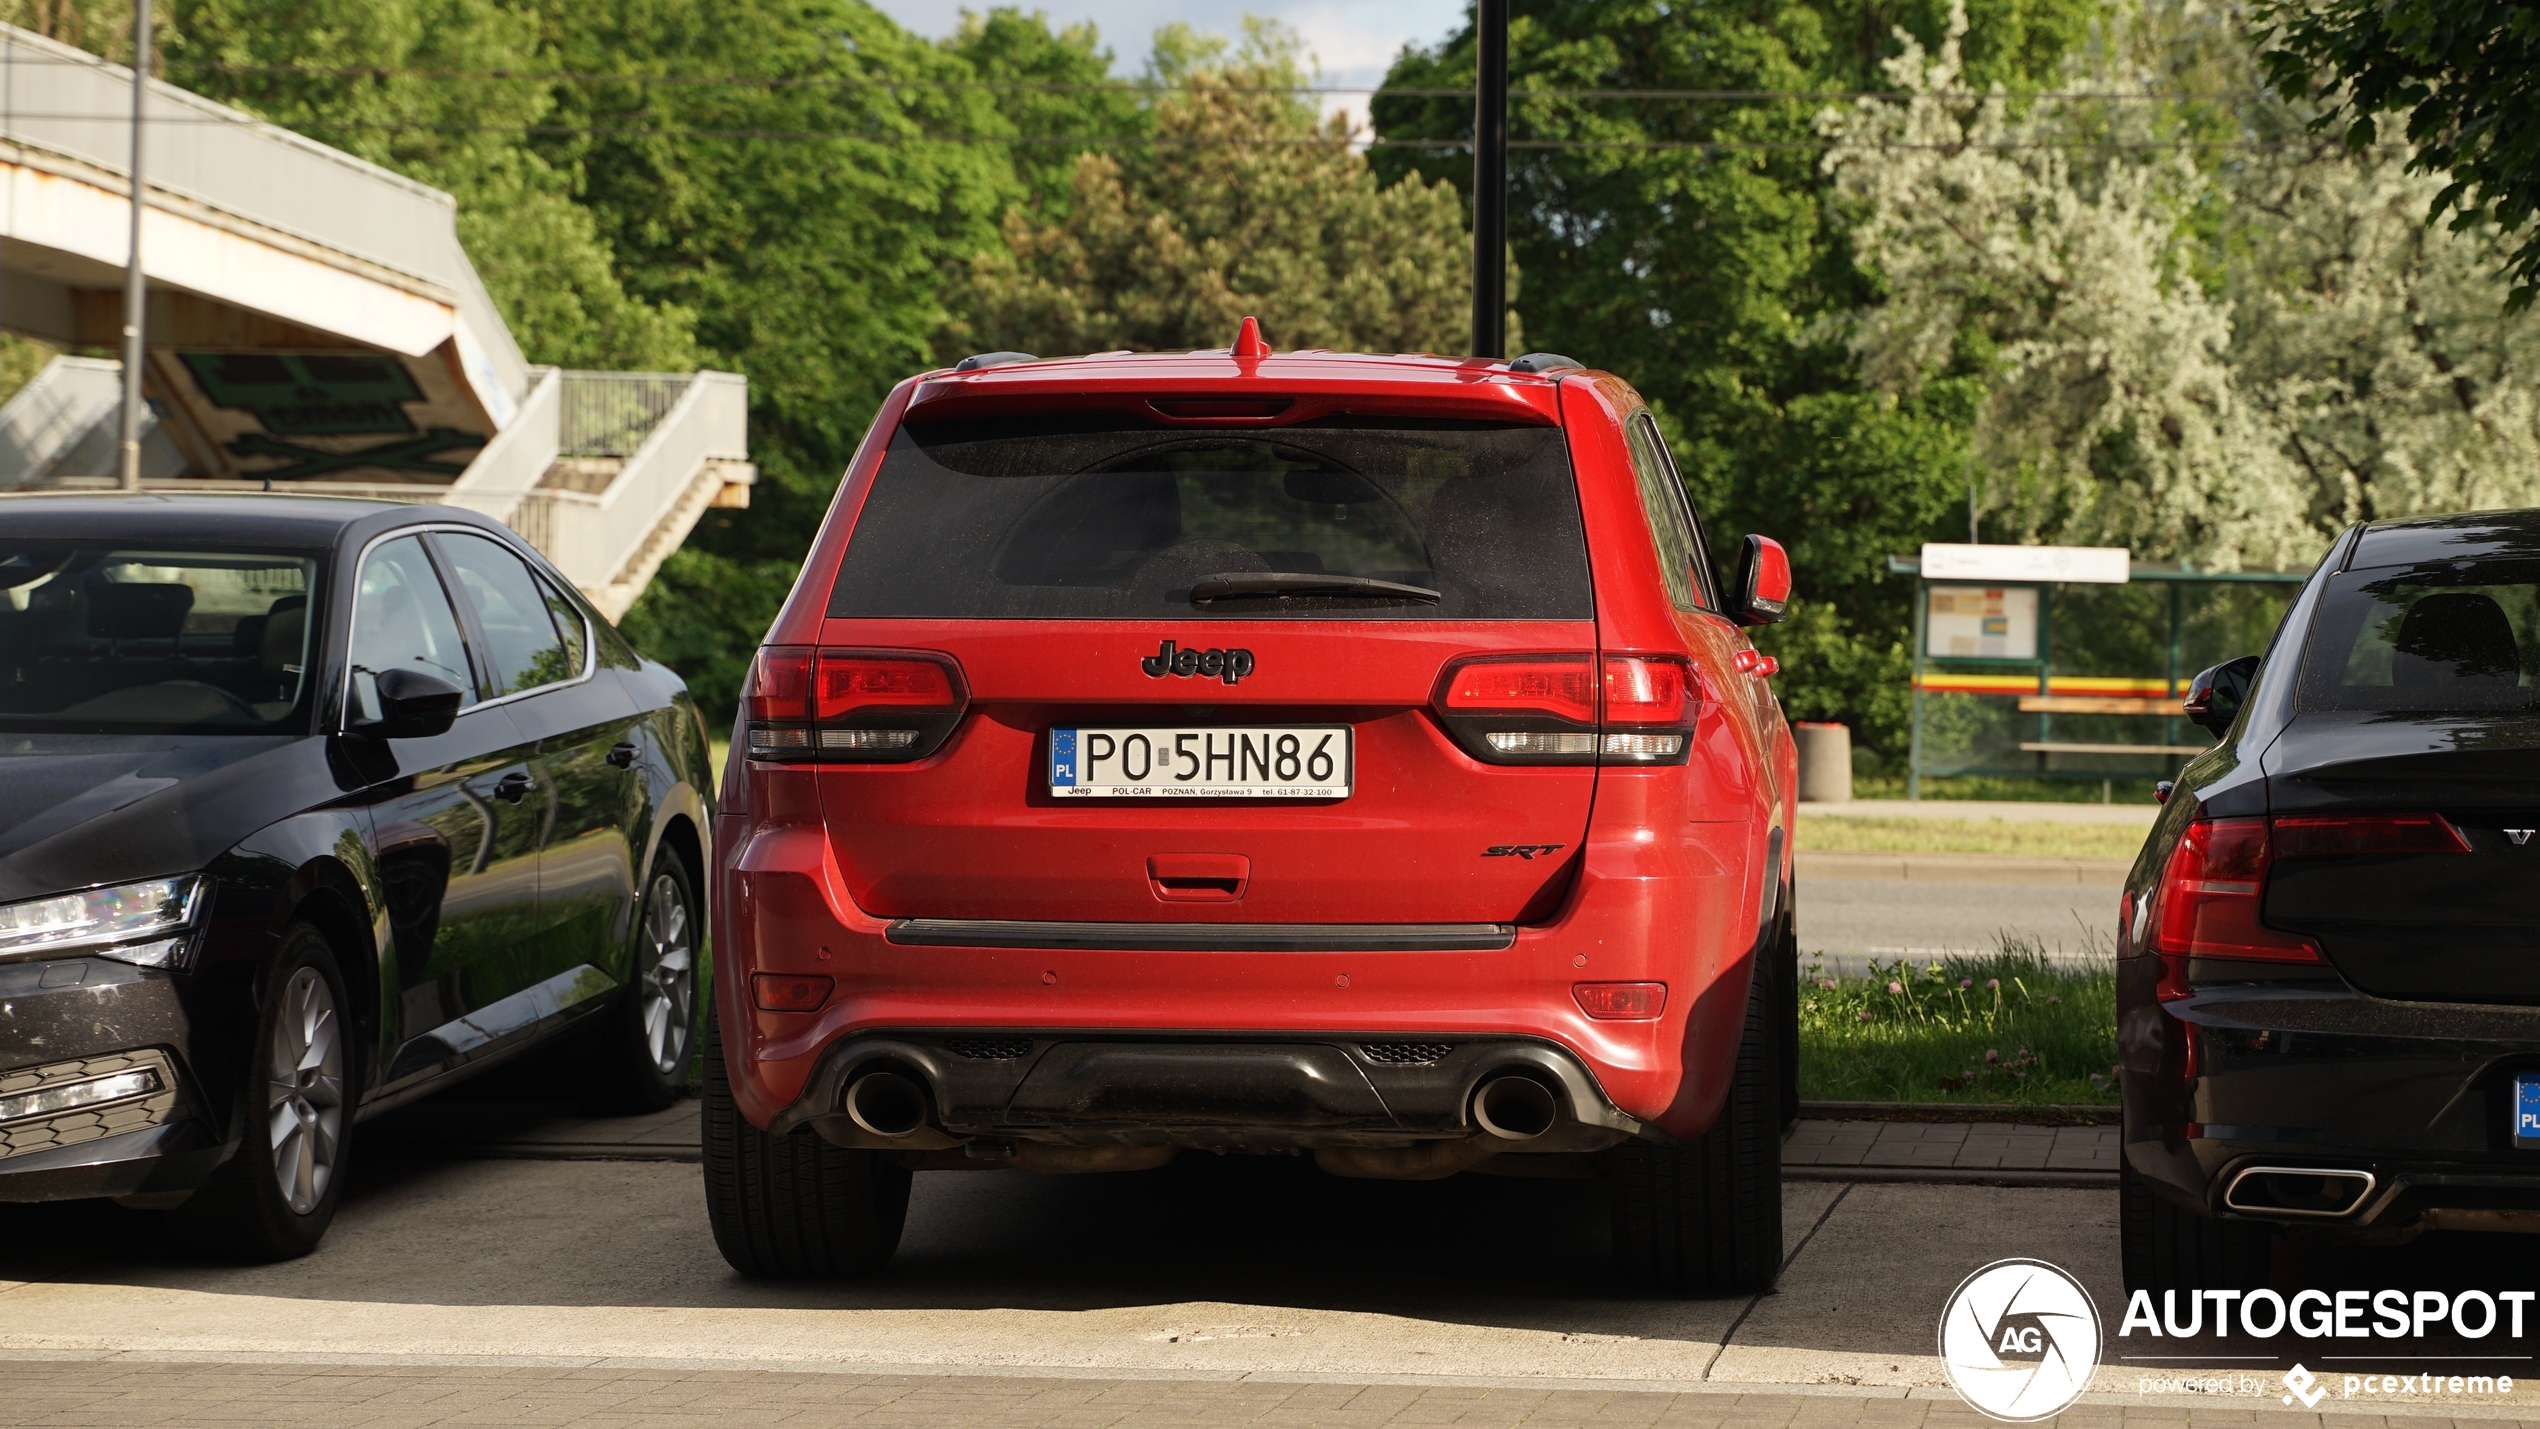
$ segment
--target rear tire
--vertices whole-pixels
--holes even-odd
[[[879,1152],[836,1148],[809,1131],[774,1136],[755,1127],[738,1110],[725,1068],[717,1013],[710,1007],[706,1027],[701,1126],[704,1184],[712,1231],[722,1256],[740,1274],[768,1278],[835,1278],[867,1275],[880,1269],[894,1254],[904,1226],[912,1173],[883,1160]]]
[[[1772,1023],[1779,1045],[1780,1126],[1785,1133],[1794,1126],[1800,1115],[1799,950],[1796,934],[1795,879],[1784,887],[1779,932],[1770,956],[1777,1000]]]
[[[2267,1286],[2274,1233],[2262,1223],[2221,1220],[2159,1195],[2130,1165],[2121,1166],[2121,1258],[2127,1291],[2210,1289],[2256,1290]]]
[[[341,1201],[349,1150],[352,1039],[345,1020],[344,982],[327,938],[313,924],[295,923],[285,932],[281,951],[259,989],[257,1022],[238,1110],[240,1122],[237,1150],[177,1212],[189,1238],[242,1261],[271,1262],[303,1257],[317,1247]]]
[[[1617,1266],[1628,1282],[1668,1295],[1754,1294],[1772,1289],[1783,1254],[1780,1146],[1782,1119],[1778,1093],[1784,1073],[1767,969],[1752,977],[1744,1027],[1732,1081],[1718,1123],[1691,1146],[1632,1141],[1609,1153]]]
[[[658,853],[637,909],[627,984],[613,1007],[600,1015],[596,1053],[586,1065],[585,1103],[596,1112],[630,1115],[665,1110],[687,1093],[699,965],[698,935],[703,926],[693,894],[694,879],[683,859],[667,846]]]

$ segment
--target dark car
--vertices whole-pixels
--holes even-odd
[[[2264,658],[2244,657],[2197,677],[2187,709],[2223,740],[2186,767],[2130,877],[2121,914],[2118,1010],[2124,1107],[2123,1248],[2128,1285],[2149,1289],[2259,1285],[2276,1234],[2398,1240],[2428,1229],[2540,1230],[2540,511],[2388,521],[2346,531],[2293,602]]]
[[[720,816],[715,993],[703,1094],[707,1204],[723,1254],[750,1274],[854,1273],[891,1256],[914,1169],[1123,1170],[1160,1165],[1181,1150],[1309,1156],[1330,1175],[1421,1180],[1473,1172],[1598,1177],[1611,1186],[1621,1270],[1669,1294],[1767,1289],[1782,1262],[1779,1132],[1793,1107],[1795,968],[1788,840],[1794,748],[1749,629],[1780,619],[1791,585],[1781,547],[1749,535],[1718,565],[1650,411],[1626,382],[1547,354],[1495,363],[1267,350],[1248,319],[1233,350],[1036,361],[1002,353],[903,381],[885,404],[754,667]]]
[[[684,1090],[712,793],[702,724],[678,677],[639,656],[577,592],[504,526],[455,509],[307,497],[0,496],[0,1202],[102,1197],[181,1212],[242,1257],[286,1257],[314,1247],[338,1204],[353,1124],[568,1032],[591,1039],[570,1061],[590,1097],[629,1108],[662,1107]]]

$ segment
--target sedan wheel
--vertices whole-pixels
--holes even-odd
[[[634,1114],[664,1110],[686,1094],[689,1065],[694,1052],[701,926],[689,868],[675,852],[663,850],[643,885],[629,960],[628,981],[612,1012],[589,1028],[598,1043],[577,1043],[588,1050],[576,1058],[585,1103],[602,1114]]]
[[[276,963],[266,972],[255,1005],[256,1029],[242,1059],[236,1151],[178,1211],[194,1225],[196,1243],[249,1261],[283,1260],[309,1253],[324,1236],[343,1193],[352,1133],[346,1117],[349,1047],[342,977],[327,937],[310,924],[296,923],[286,931]]]
[[[691,914],[685,889],[677,878],[666,871],[656,876],[646,894],[643,932],[638,951],[638,974],[645,1042],[656,1074],[669,1078],[685,1072],[693,1018],[695,980]]]
[[[334,1173],[342,1132],[344,1093],[341,1023],[328,982],[311,966],[295,970],[285,988],[271,1037],[268,1088],[268,1115],[274,1176],[281,1198],[294,1214],[308,1215],[323,1201]]]

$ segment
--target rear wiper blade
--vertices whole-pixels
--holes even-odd
[[[1442,599],[1439,591],[1407,584],[1345,574],[1290,572],[1229,572],[1204,577],[1193,585],[1189,598],[1194,605],[1204,605],[1223,600],[1272,598],[1335,597],[1388,600],[1392,602],[1435,605]]]

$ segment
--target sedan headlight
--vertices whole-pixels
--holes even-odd
[[[181,953],[205,891],[205,880],[199,875],[186,875],[0,905],[0,960],[83,952],[151,967],[170,966]]]

